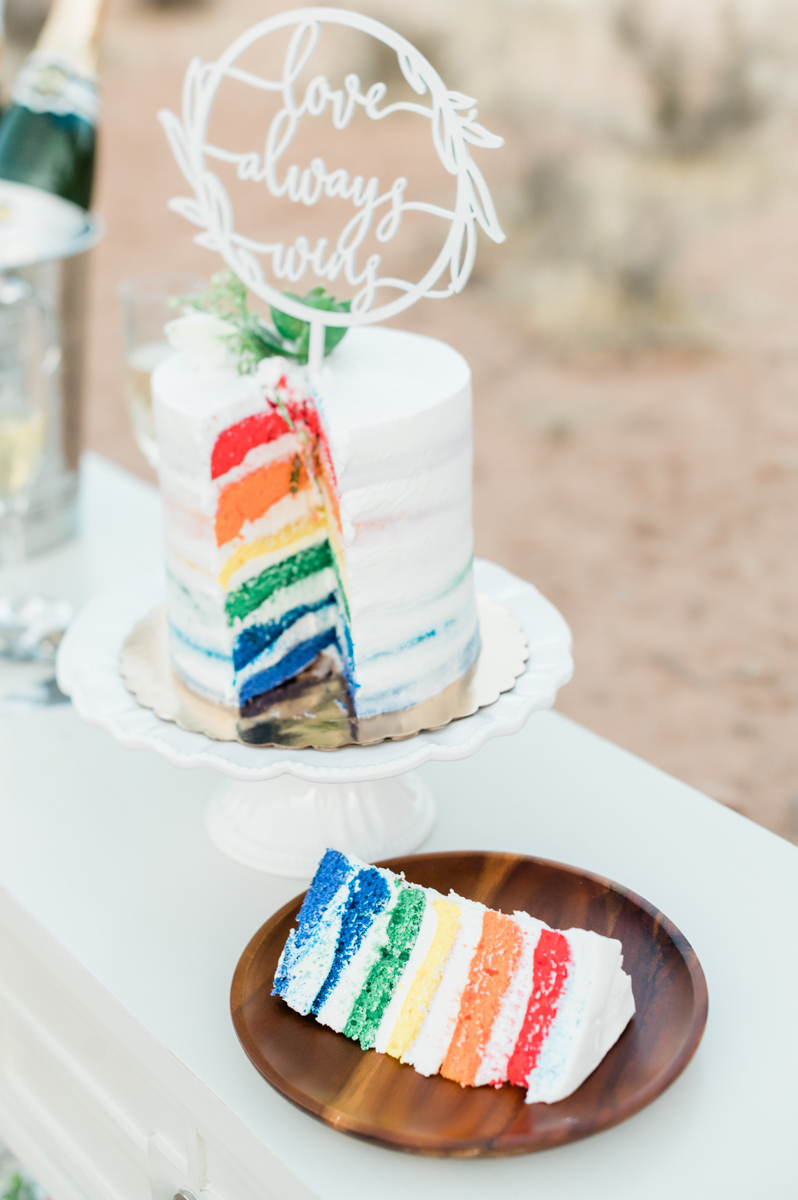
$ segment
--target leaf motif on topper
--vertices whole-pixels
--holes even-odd
[[[310,323],[310,366],[317,369],[322,360],[326,326],[345,327],[382,321],[401,312],[423,297],[445,298],[461,291],[470,275],[475,256],[477,223],[495,243],[505,240],[485,180],[472,158],[469,147],[498,148],[504,140],[479,126],[473,98],[447,88],[433,67],[411,43],[384,24],[358,13],[332,8],[306,8],[287,12],[258,23],[233,42],[215,63],[193,59],[185,75],[181,119],[167,110],[158,114],[178,165],[195,196],[174,198],[168,206],[201,230],[194,241],[218,253],[249,290],[291,318]],[[433,145],[445,170],[457,180],[453,209],[405,197],[409,180],[400,176],[382,193],[377,177],[350,176],[345,169],[328,169],[322,158],[313,158],[306,168],[281,162],[304,116],[319,116],[329,109],[335,130],[345,129],[359,109],[376,122],[398,112],[412,112],[429,120]],[[234,165],[238,180],[264,183],[270,194],[309,206],[323,197],[348,199],[356,211],[334,241],[298,236],[292,245],[254,240],[236,229],[232,204],[223,183],[210,166],[215,161]],[[311,60],[324,24],[344,26],[375,38],[396,52],[399,69],[415,94],[429,102],[403,101],[382,105],[388,89],[384,83],[374,83],[363,94],[357,74],[347,74],[341,88],[333,88],[323,74],[314,76],[299,97],[297,81]],[[232,151],[208,142],[208,126],[219,88],[225,79],[233,79],[258,90],[276,93],[283,102],[268,127],[263,151]],[[362,249],[369,233],[380,243],[390,242],[400,229],[404,212],[424,212],[449,223],[443,244],[432,265],[418,282],[380,275],[382,256]],[[320,310],[305,303],[292,292],[281,291],[269,281],[265,263],[272,279],[297,283],[309,273],[330,283],[341,276],[355,291],[349,311]],[[280,79],[267,79],[237,65],[241,56],[262,39],[293,26]],[[399,292],[398,296],[378,303],[378,293]]]

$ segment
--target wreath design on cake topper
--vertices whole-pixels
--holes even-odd
[[[192,59],[183,84],[182,120],[167,110],[158,114],[180,169],[195,194],[170,200],[169,207],[203,231],[194,236],[199,245],[218,252],[240,282],[288,319],[308,323],[310,371],[319,370],[325,351],[326,330],[378,322],[402,312],[422,297],[445,298],[463,290],[475,258],[477,224],[497,244],[505,240],[486,184],[468,147],[499,148],[504,140],[478,125],[474,99],[447,88],[434,68],[408,40],[380,22],[349,10],[315,7],[290,11],[262,21],[237,38],[215,63]],[[323,158],[314,158],[306,168],[281,162],[304,115],[318,116],[330,109],[335,130],[345,129],[360,108],[375,122],[401,111],[416,113],[430,120],[433,143],[444,169],[457,180],[454,208],[404,198],[408,180],[400,175],[381,193],[378,178],[351,177],[345,168],[328,170]],[[311,206],[323,197],[349,199],[356,211],[334,242],[320,237],[313,246],[305,235],[290,244],[257,241],[236,230],[232,203],[220,178],[209,166],[214,160],[234,165],[239,180],[264,183],[271,195]],[[323,74],[312,78],[298,99],[296,83],[311,59],[324,24],[346,26],[377,39],[395,52],[401,72],[415,94],[430,102],[398,101],[381,107],[388,89],[383,82],[374,83],[363,94],[357,74],[347,74],[342,88],[333,89]],[[226,78],[281,96],[283,105],[271,120],[262,151],[231,152],[208,142],[208,125],[219,88]],[[404,212],[424,212],[450,222],[444,243],[433,264],[417,283],[379,274],[381,255],[375,253],[362,260],[358,253],[371,228],[378,242],[387,244],[400,229]],[[240,57],[263,38],[294,25],[279,80],[268,79],[237,66]],[[310,271],[317,279],[331,282],[342,276],[357,292],[349,303],[318,307],[319,288],[311,289],[305,298],[278,290],[268,279],[261,258],[269,258],[272,277],[295,284]],[[397,290],[401,295],[384,303],[376,303],[379,289]],[[438,286],[448,272],[448,283]]]

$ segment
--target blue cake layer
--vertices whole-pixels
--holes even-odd
[[[317,612],[335,604],[335,596],[331,593],[314,603],[294,607],[278,618],[263,624],[254,625],[244,629],[237,638],[233,652],[233,660],[235,671],[240,671],[250,662],[256,658],[266,649],[277,641],[282,634],[305,615]]]
[[[388,903],[390,891],[384,876],[375,868],[368,868],[359,872],[350,891],[350,896],[343,918],[335,955],[330,971],[313,1004],[311,1012],[317,1014],[330,993],[336,985],[343,969],[358,950],[375,917]]]
[[[295,932],[295,945],[298,949],[309,937],[321,919],[326,909],[340,887],[353,873],[353,869],[346,855],[333,849],[327,849],[318,867],[311,887],[307,893],[297,918],[297,928]]]
[[[297,927],[291,931],[280,959],[271,994],[281,995],[299,1011],[307,1013],[334,960],[328,955],[325,962],[323,951],[331,936],[337,945],[337,932],[358,870],[343,853],[328,849],[322,859],[297,919]],[[349,892],[343,889],[348,882],[350,886]]]
[[[243,683],[239,691],[239,702],[241,707],[254,698],[277,687],[300,672],[311,663],[321,651],[332,645],[338,645],[337,631],[333,628],[325,631],[296,645],[289,653],[272,666],[256,673]]]

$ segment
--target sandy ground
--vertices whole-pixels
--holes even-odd
[[[487,264],[464,295],[444,303],[422,302],[400,322],[451,342],[473,366],[476,414],[475,517],[477,551],[535,583],[564,613],[574,632],[576,674],[556,703],[560,711],[798,843],[798,562],[794,549],[798,516],[798,269],[798,197],[787,191],[751,212],[704,230],[682,265],[695,291],[741,298],[724,317],[722,348],[700,354],[558,360],[530,338],[522,310],[508,302]],[[123,276],[160,268],[215,270],[211,254],[192,245],[189,226],[164,208],[181,183],[153,114],[162,106],[178,107],[182,73],[192,52],[211,58],[244,26],[280,6],[235,0],[193,12],[137,9],[121,0],[112,4],[104,71],[105,111],[97,205],[109,226],[93,266],[88,444],[145,477],[151,477],[130,436],[122,400],[116,286]],[[505,159],[483,164],[493,182],[509,171],[518,150],[510,133]],[[385,162],[385,141],[368,151]]]

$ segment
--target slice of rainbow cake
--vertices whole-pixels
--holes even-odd
[[[630,977],[623,971],[621,942],[580,929],[556,931],[523,911],[507,915],[451,893],[447,896],[412,883],[386,869],[369,866],[336,850],[326,850],[279,961],[272,991],[292,1008],[371,1048],[399,1059],[427,1077],[437,1073],[464,1086],[515,1084],[526,1089],[526,1103],[553,1103],[573,1093],[594,1070],[620,1036],[635,1011]]]

